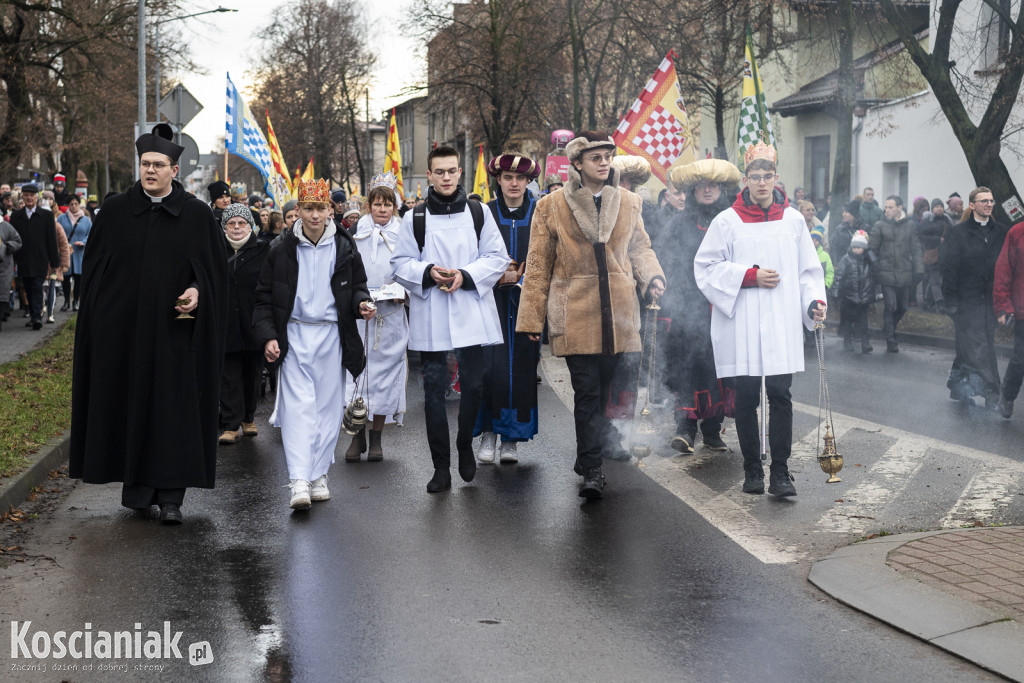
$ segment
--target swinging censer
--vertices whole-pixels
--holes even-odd
[[[356,397],[346,408],[343,415],[343,429],[346,434],[353,436],[360,432],[369,419],[369,409],[366,401],[363,397],[364,393],[368,397],[368,362],[366,356],[371,323],[367,321],[365,326],[364,353],[364,369],[359,378],[356,379]],[[376,304],[372,302],[367,305],[376,311]],[[360,391],[360,384],[362,384],[362,391]]]
[[[653,451],[653,442],[655,431],[649,417],[651,412],[650,399],[650,394],[656,374],[655,370],[657,358],[657,312],[661,310],[657,297],[652,296],[652,300],[646,307],[646,323],[638,373],[636,396],[640,397],[640,387],[644,361],[646,358],[648,367],[647,384],[640,421],[631,438],[631,452],[637,459],[637,467],[645,468],[644,458],[649,456]]]
[[[824,404],[826,414],[824,444],[821,454],[817,458],[819,465],[824,472],[830,475],[826,483],[837,483],[843,481],[836,475],[843,467],[843,457],[837,450],[832,428],[834,423],[831,409],[829,392],[824,361],[824,332],[825,326],[822,321],[815,324],[815,335],[816,347],[819,365],[818,435],[820,444],[821,440],[822,405]]]

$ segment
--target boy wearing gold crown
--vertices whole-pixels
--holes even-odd
[[[330,499],[327,472],[334,459],[334,451],[342,424],[346,369],[355,379],[364,370],[364,349],[355,321],[360,318],[370,320],[374,315],[362,260],[351,235],[334,224],[330,217],[329,189],[325,180],[299,181],[297,210],[299,217],[291,231],[282,234],[272,245],[261,272],[256,291],[256,307],[253,319],[254,335],[264,349],[265,359],[280,369],[275,406],[270,422],[281,429],[290,482],[292,509],[305,510],[314,502]]]
[[[761,376],[764,380],[770,409],[769,434],[771,461],[768,493],[781,497],[797,495],[787,463],[792,446],[792,406],[790,390],[793,372],[804,371],[802,323],[808,330],[825,318],[825,290],[823,270],[801,214],[790,206],[784,193],[776,189],[776,153],[773,147],[760,141],[745,152],[744,187],[731,207],[713,219],[693,261],[697,286],[712,305],[711,335],[718,378],[734,377],[736,390],[735,420],[737,434],[744,459],[744,493],[764,494],[764,471],[761,463],[757,411],[760,400]]]

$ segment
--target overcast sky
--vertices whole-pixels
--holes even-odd
[[[193,2],[186,14],[203,11],[220,5],[239,10],[235,13],[213,14],[163,25],[163,32],[181,31],[182,38],[189,45],[192,58],[208,71],[208,75],[182,74],[180,81],[205,108],[185,129],[185,133],[196,139],[201,154],[213,151],[225,128],[225,73],[230,72],[234,84],[245,94],[251,84],[248,73],[259,46],[259,29],[270,22],[275,8],[283,4],[280,0],[213,0],[205,3]],[[379,44],[378,65],[370,95],[371,116],[377,117],[381,110],[404,100],[399,94],[403,87],[413,83],[423,70],[419,68],[413,54],[414,42],[403,37],[399,25],[407,0],[359,0],[366,7],[376,40],[370,42]],[[162,74],[162,90],[180,79],[172,75]],[[265,128],[265,118],[262,112],[254,112],[261,126]],[[154,94],[150,92],[146,95],[152,101]]]

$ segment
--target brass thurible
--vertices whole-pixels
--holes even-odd
[[[826,432],[823,438],[824,446],[822,453],[817,459],[822,471],[830,475],[826,483],[837,483],[843,481],[836,475],[843,467],[843,456],[836,450],[835,439],[831,430],[831,425],[826,424]]]
[[[180,298],[176,300],[176,306],[188,306],[191,302],[191,298]],[[182,312],[175,319],[194,319],[194,316],[188,313]]]

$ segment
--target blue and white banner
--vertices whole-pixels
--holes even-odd
[[[277,189],[271,179],[274,174],[271,153],[267,140],[242,97],[228,74],[227,79],[226,104],[226,137],[225,142],[227,151],[241,157],[253,165],[261,172],[265,185],[263,190],[274,199],[275,205],[279,205]]]

